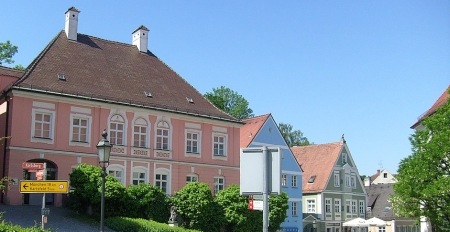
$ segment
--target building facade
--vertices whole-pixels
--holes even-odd
[[[283,137],[271,114],[267,114],[243,120],[245,124],[241,129],[240,136],[240,144],[242,148],[251,147],[260,147],[264,146],[271,147],[280,147],[282,152],[281,167],[281,191],[286,192],[289,198],[288,201],[288,208],[287,217],[281,225],[281,231],[292,232],[302,231],[303,225],[302,210],[302,171],[293,154]]]
[[[343,232],[343,222],[345,222],[358,217],[365,218],[366,208],[366,193],[356,165],[344,138],[339,142],[333,143],[291,147],[291,149],[303,170],[303,209],[304,227],[303,231],[308,232],[313,230],[329,232]]]
[[[5,87],[0,99],[2,136],[7,137],[0,152],[3,162],[0,168],[4,176],[9,176],[16,181],[3,198],[5,203],[13,205],[41,203],[42,194],[21,194],[18,181],[24,179],[36,179],[35,175],[21,168],[23,162],[47,163],[47,180],[68,180],[72,170],[82,163],[98,165],[97,144],[101,137],[102,130],[106,129],[109,141],[113,144],[110,161],[107,172],[125,185],[144,183],[154,184],[171,196],[188,182],[197,181],[208,183],[214,193],[231,184],[239,184],[239,143],[241,122],[216,108],[179,75],[148,50],[148,29],[142,25],[132,33],[132,43],[128,44],[106,40],[78,33],[78,9],[71,7],[65,13],[65,29],[58,34],[18,78],[3,70],[1,84]],[[62,206],[64,194],[47,194],[47,204]]]

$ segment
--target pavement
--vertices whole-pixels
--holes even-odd
[[[90,222],[82,221],[76,217],[76,213],[67,208],[55,207],[49,207],[50,213],[47,217],[47,223],[44,224],[44,228],[52,231],[61,232],[90,232],[99,231],[100,225],[99,223],[96,225]],[[41,227],[42,216],[41,215],[41,206],[25,205],[18,206],[2,205],[0,203],[0,212],[3,212],[2,220],[24,227],[36,226]],[[104,231],[113,232],[113,231],[105,226]]]

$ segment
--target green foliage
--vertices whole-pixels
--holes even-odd
[[[12,68],[15,69],[24,71],[25,69],[25,67],[19,64],[16,65]]]
[[[70,186],[76,190],[69,192],[70,207],[76,211],[83,213],[87,212],[90,207],[94,208],[93,205],[99,205],[100,201],[100,194],[99,190],[101,178],[102,171],[100,167],[95,166],[86,164],[81,164],[75,169],[70,174]]]
[[[219,231],[222,226],[225,225],[226,221],[223,210],[214,200],[209,187],[206,183],[200,183],[197,182],[193,183],[189,183],[174,195],[171,202],[177,207],[177,214],[182,218],[181,224],[183,227],[212,232]]]
[[[131,217],[140,218],[150,219],[157,222],[166,223],[170,216],[170,207],[168,201],[168,197],[161,189],[149,184],[141,184],[135,185],[128,186],[127,191],[129,201],[126,205],[128,208],[128,212],[127,216]]]
[[[283,192],[281,193],[283,194],[270,196],[269,205],[269,231],[273,231],[274,232],[278,230],[281,224],[285,219],[287,217],[288,203],[288,198],[287,193]]]
[[[293,126],[290,124],[279,123],[278,127],[282,135],[286,142],[289,147],[296,146],[305,146],[310,145],[310,143],[306,137],[304,137],[303,133],[299,130],[293,130]]]
[[[0,179],[0,191],[2,191],[4,193],[9,187],[12,183],[14,183],[13,179],[7,176],[6,176]]]
[[[105,220],[105,224],[111,229],[118,232],[198,232],[197,230],[193,230],[187,229],[180,227],[171,227],[165,223],[160,223],[148,220],[142,219],[123,217],[113,217]]]
[[[5,43],[0,43],[0,65],[2,65],[4,63],[10,64],[15,62],[12,59],[13,56],[18,52],[18,48],[10,43],[10,41],[6,41]]]
[[[41,229],[38,225],[30,227],[27,227],[25,228],[18,225],[15,225],[11,223],[7,222],[2,219],[3,217],[3,213],[5,212],[0,212],[0,232],[50,232],[50,230],[46,229]]]
[[[125,202],[127,202],[127,194],[126,189],[123,184],[119,182],[115,177],[111,176],[106,176],[105,191],[105,217],[118,216],[126,215],[128,209],[125,207]],[[101,193],[101,177],[98,184],[99,186],[98,190],[99,196]],[[97,202],[98,206],[97,209],[100,209],[101,205],[101,202]],[[101,200],[101,196],[97,199]]]
[[[247,100],[243,96],[232,90],[226,87],[222,86],[218,88],[213,88],[213,92],[204,94],[204,97],[210,101],[214,105],[218,108],[234,117],[238,119],[244,119],[248,118],[253,117],[253,110],[249,108],[249,104]]]
[[[393,203],[394,210],[399,216],[414,217],[426,216],[430,221],[434,231],[450,231],[450,191],[448,187],[450,182],[450,101],[442,106],[432,115],[426,118],[422,121],[423,129],[416,131],[410,138],[413,154],[402,160],[399,166],[397,178],[398,182],[394,186],[394,194],[391,199]]]

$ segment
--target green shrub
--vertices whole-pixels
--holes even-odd
[[[121,217],[112,217],[105,220],[105,223],[109,228],[118,232],[199,232],[195,230],[186,229],[181,227],[171,227],[167,224],[144,219],[135,218]]]
[[[50,230],[43,230],[40,228],[36,226],[24,228],[18,225],[14,225],[10,223],[6,222],[2,220],[0,223],[0,232],[50,232]]]
[[[170,216],[170,211],[169,207],[168,198],[166,194],[159,188],[150,184],[144,184],[142,183],[138,185],[132,185],[128,186],[126,190],[128,199],[126,205],[128,209],[124,216],[136,218],[142,218],[151,220],[163,223],[167,222]]]

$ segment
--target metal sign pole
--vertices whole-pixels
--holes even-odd
[[[268,202],[269,188],[270,170],[269,165],[271,165],[270,158],[270,154],[268,149],[265,145],[262,150],[263,150],[263,169],[264,167],[263,174],[263,232],[268,232],[269,222],[269,200]]]
[[[43,193],[42,202],[41,219],[41,226],[44,231],[45,217],[47,217],[43,214],[46,204],[46,193]],[[43,174],[43,178],[42,178],[45,182],[46,178],[47,172],[46,166],[46,163],[44,162]]]

